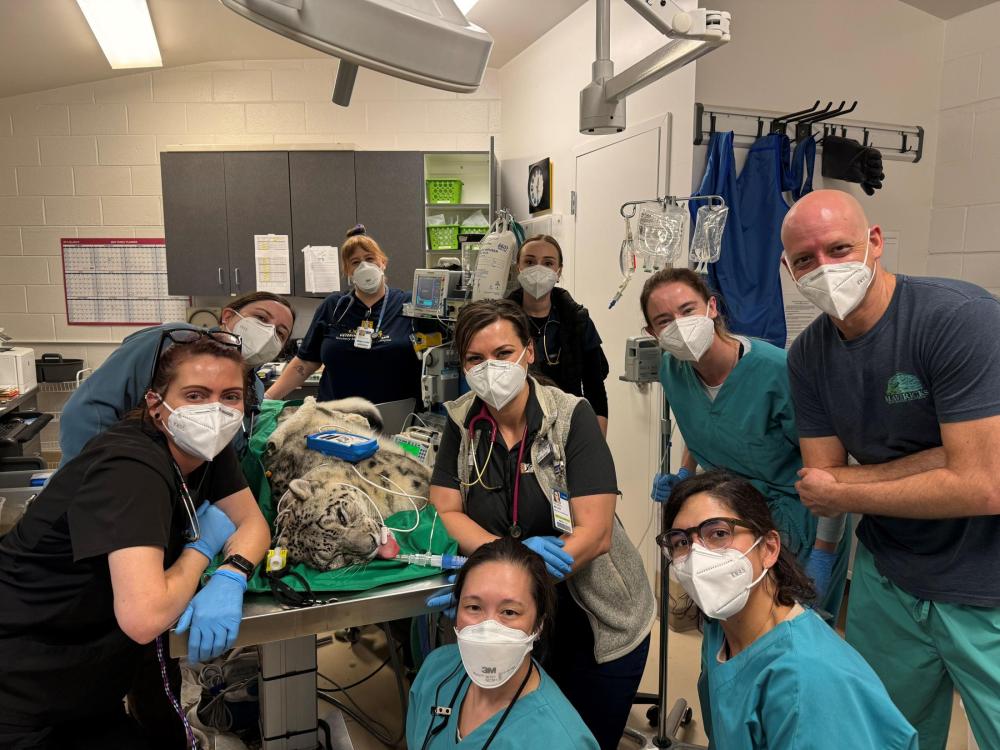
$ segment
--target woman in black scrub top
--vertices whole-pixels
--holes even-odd
[[[587,308],[575,301],[568,291],[556,286],[563,268],[563,255],[559,243],[549,235],[539,234],[526,239],[518,251],[517,261],[519,288],[508,297],[522,307],[528,316],[535,352],[535,361],[531,369],[546,376],[567,393],[585,397],[596,413],[602,432],[606,434],[609,410],[605,381],[609,373],[609,365],[602,348],[602,341]]]
[[[162,672],[159,697],[164,700],[168,656],[162,635],[179,617],[178,632],[189,631],[189,658],[193,661],[214,657],[232,645],[238,631],[247,576],[269,545],[269,529],[243,477],[230,439],[240,429],[249,380],[237,337],[229,333],[185,330],[180,336],[190,341],[175,343],[162,354],[143,407],[90,440],[78,456],[60,468],[12,530],[0,539],[0,748],[152,748],[166,745],[162,728],[150,736],[123,709],[123,698],[135,684],[149,685],[143,670],[149,654]],[[197,594],[198,584],[211,558],[225,549],[225,561]],[[178,739],[188,733],[179,714],[169,727]]]
[[[536,357],[528,320],[521,308],[510,300],[472,302],[461,310],[456,323],[455,346],[471,392],[446,405],[449,417],[432,476],[430,498],[446,528],[465,555],[502,536],[514,537],[541,555],[557,584],[558,608],[550,638],[552,648],[542,664],[584,720],[602,748],[617,748],[645,666],[649,640],[648,632],[655,615],[653,598],[640,556],[614,515],[618,491],[613,460],[592,407],[585,399],[536,382],[526,372]]]
[[[318,400],[323,401],[357,396],[379,403],[419,397],[420,362],[414,350],[411,336],[414,331],[413,319],[402,316],[403,304],[411,299],[409,293],[388,286],[384,275],[389,259],[375,240],[366,234],[364,226],[359,225],[350,231],[340,250],[342,267],[353,288],[351,292],[330,294],[318,308],[296,356],[284,369],[280,377],[266,392],[265,398],[281,399],[302,385],[322,364],[324,368],[319,387]]]

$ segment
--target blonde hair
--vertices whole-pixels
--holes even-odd
[[[352,255],[359,249],[371,254],[382,261],[383,265],[388,265],[388,257],[373,238],[364,233],[364,228],[354,227],[348,234],[340,249],[340,257],[343,273],[349,276],[348,262]]]

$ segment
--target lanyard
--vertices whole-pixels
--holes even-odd
[[[387,299],[388,293],[386,292],[382,299],[382,306],[380,310],[380,314],[375,328],[373,332],[374,336],[381,336],[382,325],[387,304]],[[369,316],[371,312],[371,308],[369,308]]]
[[[527,423],[519,446],[517,462],[515,469],[515,478],[512,507],[512,524],[509,530],[511,535],[515,539],[519,539],[522,535],[522,530],[518,523],[519,487],[521,472],[521,466],[528,433]]]
[[[436,705],[431,707],[432,719],[420,750],[427,750],[430,740],[446,728],[452,715],[457,698],[468,677],[464,673],[457,686],[447,707],[441,707]],[[534,663],[532,659],[529,663],[529,669],[518,689],[480,750],[485,750],[489,747],[517,701],[520,697],[534,669]],[[435,704],[441,687],[449,680],[462,665],[461,662],[452,673],[438,686],[435,696]],[[435,726],[434,717],[439,715],[444,716],[444,721]]]

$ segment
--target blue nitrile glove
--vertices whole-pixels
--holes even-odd
[[[833,569],[837,558],[837,553],[825,550],[813,548],[806,565],[806,572],[812,579],[817,590],[817,598],[821,599],[825,597],[830,586]]]
[[[678,483],[690,477],[692,473],[685,467],[681,467],[676,474],[666,474],[658,473],[655,475],[651,493],[651,499],[661,503],[666,501],[669,497],[674,486]]]
[[[235,532],[236,528],[225,512],[206,501],[198,508],[197,517],[200,530],[200,536],[198,540],[185,545],[185,548],[191,548],[205,555],[210,561],[220,552],[231,535]]]
[[[446,608],[442,611],[447,617],[453,621],[456,619],[457,611],[457,603],[454,598],[453,589],[446,590],[448,591],[436,593],[428,597],[425,601],[426,606],[436,609],[442,607]],[[456,574],[450,574],[447,579],[448,584],[454,584],[456,578]]]
[[[540,555],[545,562],[548,572],[557,580],[562,580],[572,571],[573,557],[562,549],[564,543],[562,539],[552,536],[538,536],[525,539],[523,543],[530,549]]]
[[[179,619],[176,630],[179,635],[190,627],[188,646],[188,657],[190,661],[203,662],[216,657],[231,648],[237,637],[242,616],[243,595],[247,587],[247,582],[243,575],[226,569],[216,571],[202,589],[196,593]]]

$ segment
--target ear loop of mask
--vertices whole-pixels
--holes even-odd
[[[787,253],[783,251],[781,255],[781,259],[792,277],[793,282],[798,285],[800,280],[796,279],[787,256]],[[867,269],[867,260],[870,250],[870,233],[871,229],[869,225],[866,235],[866,248],[864,258],[862,263]],[[875,274],[874,265],[870,270],[870,277],[866,287],[866,291],[872,285]]]
[[[724,606],[728,606],[731,602],[740,596],[745,592],[752,590],[767,574],[770,568],[764,567],[762,573],[742,590],[735,594],[729,601],[725,602]],[[760,536],[746,552],[742,553],[742,557],[746,558],[753,549],[757,547],[763,540],[763,536]]]

